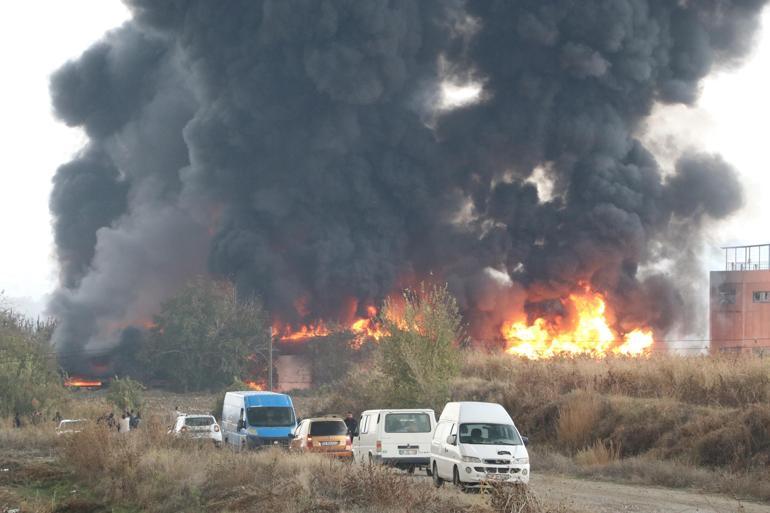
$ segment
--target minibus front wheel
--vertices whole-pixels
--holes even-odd
[[[458,468],[455,464],[453,471],[453,477],[452,481],[454,486],[463,491],[465,490],[465,487],[461,480],[460,475],[460,473]]]
[[[437,470],[437,466],[435,462],[434,461],[432,468],[432,477],[433,483],[436,488],[440,488],[443,484],[443,479],[439,477]]]

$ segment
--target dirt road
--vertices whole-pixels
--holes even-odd
[[[613,513],[622,512],[645,513],[770,513],[770,506],[748,502],[742,502],[722,496],[708,495],[690,491],[669,489],[645,486],[627,485],[568,478],[535,473],[529,486],[547,503],[561,503],[577,510],[593,513]]]

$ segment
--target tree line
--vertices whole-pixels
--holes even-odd
[[[163,303],[150,328],[139,340],[130,355],[131,363],[120,362],[121,376],[184,392],[224,389],[248,379],[267,380],[270,318],[258,298],[239,298],[233,284],[199,276],[189,282],[173,296]],[[465,340],[462,321],[457,304],[445,286],[423,284],[418,289],[404,291],[403,296],[383,303],[379,320],[387,335],[378,342],[354,347],[352,333],[340,328],[309,346],[309,357],[315,384],[334,384],[362,365],[374,367],[395,399],[404,404],[429,394],[438,400],[447,394],[446,385],[459,369],[459,348]],[[59,399],[62,393],[62,371],[58,369],[49,344],[52,325],[37,325],[7,310],[0,312],[0,384],[6,392],[0,403],[0,413],[6,416],[17,412],[24,414]]]

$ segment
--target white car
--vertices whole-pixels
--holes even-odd
[[[56,434],[59,435],[77,433],[83,430],[88,420],[82,419],[65,419],[60,421],[60,422],[56,429]]]
[[[430,476],[429,462],[432,433],[436,424],[434,411],[430,409],[387,409],[385,410],[368,410],[363,412],[357,430],[353,435],[352,447],[355,460],[362,463],[377,463],[402,469],[411,473],[418,468],[424,468]]]
[[[220,427],[215,419],[212,415],[200,414],[180,414],[177,418],[175,423],[169,432],[175,436],[193,439],[209,439],[218,444],[222,442],[222,435]]]
[[[470,402],[455,402],[446,404],[436,427],[431,445],[430,463],[433,475],[434,484],[438,487],[446,480],[451,481],[458,487],[477,486],[482,483],[492,481],[527,484],[530,477],[530,468],[528,452],[525,446],[528,440],[520,435],[508,413],[501,405],[494,403]]]

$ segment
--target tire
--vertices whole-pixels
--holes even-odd
[[[373,457],[371,453],[369,453],[368,456],[368,462],[369,466],[373,466],[374,465],[374,461]]]
[[[431,473],[432,473],[432,481],[434,485],[436,488],[440,488],[443,484],[443,479],[439,477],[437,470],[437,466],[435,462],[434,461],[433,465]]]
[[[407,473],[410,474],[414,474],[415,470],[415,467],[413,466],[409,466],[407,469]]]
[[[452,481],[454,486],[461,490],[464,490],[464,486],[460,478],[460,475],[459,470],[457,466],[454,466],[453,473],[453,477]]]
[[[431,477],[433,475],[433,471],[429,468],[427,468],[425,469],[427,477]]]

